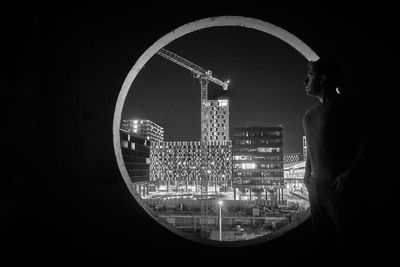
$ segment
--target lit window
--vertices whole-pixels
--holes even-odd
[[[259,152],[272,152],[272,148],[264,147],[260,147],[256,150]]]
[[[220,106],[227,106],[228,104],[228,100],[218,100]]]
[[[124,148],[128,148],[128,141],[123,140],[122,143],[122,147]]]

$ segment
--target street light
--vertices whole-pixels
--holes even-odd
[[[209,181],[211,178],[211,170],[208,169],[207,172],[208,176],[209,174],[207,181],[206,186],[207,190],[206,188],[207,194],[208,196],[208,187]]]
[[[219,206],[219,241],[222,241],[222,206],[223,202],[220,200],[219,202],[218,200]]]

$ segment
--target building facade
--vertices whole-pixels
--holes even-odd
[[[164,141],[164,128],[157,124],[149,120],[122,120],[121,124],[121,128],[138,135],[148,139],[152,142],[159,142]]]
[[[148,139],[124,129],[120,129],[121,149],[124,163],[132,184],[136,191],[142,196],[146,196],[149,192],[150,170],[150,142]]]
[[[201,150],[201,141],[176,141],[174,142],[156,142],[152,147],[150,158],[150,180],[160,188],[162,185],[168,192],[172,191],[181,190],[188,191],[189,188],[196,191],[200,190]],[[231,180],[232,166],[232,143],[229,141],[213,141],[207,143],[207,157],[205,166],[207,170],[207,179],[209,186],[214,186],[216,191],[226,187]]]
[[[307,137],[303,136],[303,160],[306,160],[307,154],[307,145],[306,138]]]
[[[203,119],[201,122],[201,140],[206,141],[229,141],[229,104],[228,100],[209,100],[206,101],[202,110],[204,113]]]
[[[292,153],[288,154],[284,154],[284,164],[295,163],[295,162],[299,162],[303,160],[303,153]]]
[[[302,161],[284,164],[284,174],[285,188],[293,192],[304,194],[307,194],[307,189],[304,184],[305,165],[305,161],[304,160]]]
[[[234,199],[239,192],[239,199],[243,194],[252,199],[252,195],[259,197],[263,196],[267,199],[275,199],[279,201],[283,201],[284,174],[283,173],[283,127],[238,127],[231,130],[233,165],[233,179]]]

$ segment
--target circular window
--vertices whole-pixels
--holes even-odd
[[[145,51],[127,75],[118,97],[114,115],[113,130],[115,154],[123,178],[133,196],[151,217],[170,230],[191,240],[219,246],[242,246],[270,240],[295,227],[308,216],[307,189],[303,186],[304,160],[301,118],[309,100],[297,100],[306,95],[301,89],[304,63],[318,59],[317,55],[304,43],[292,34],[270,23],[252,18],[232,16],[224,16],[202,19],[182,26],[162,37]],[[296,121],[294,127],[289,117]],[[284,108],[287,112],[279,113]]]

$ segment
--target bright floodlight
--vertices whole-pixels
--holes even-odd
[[[223,203],[224,202],[220,200],[219,202],[218,200],[219,205],[222,205]]]

